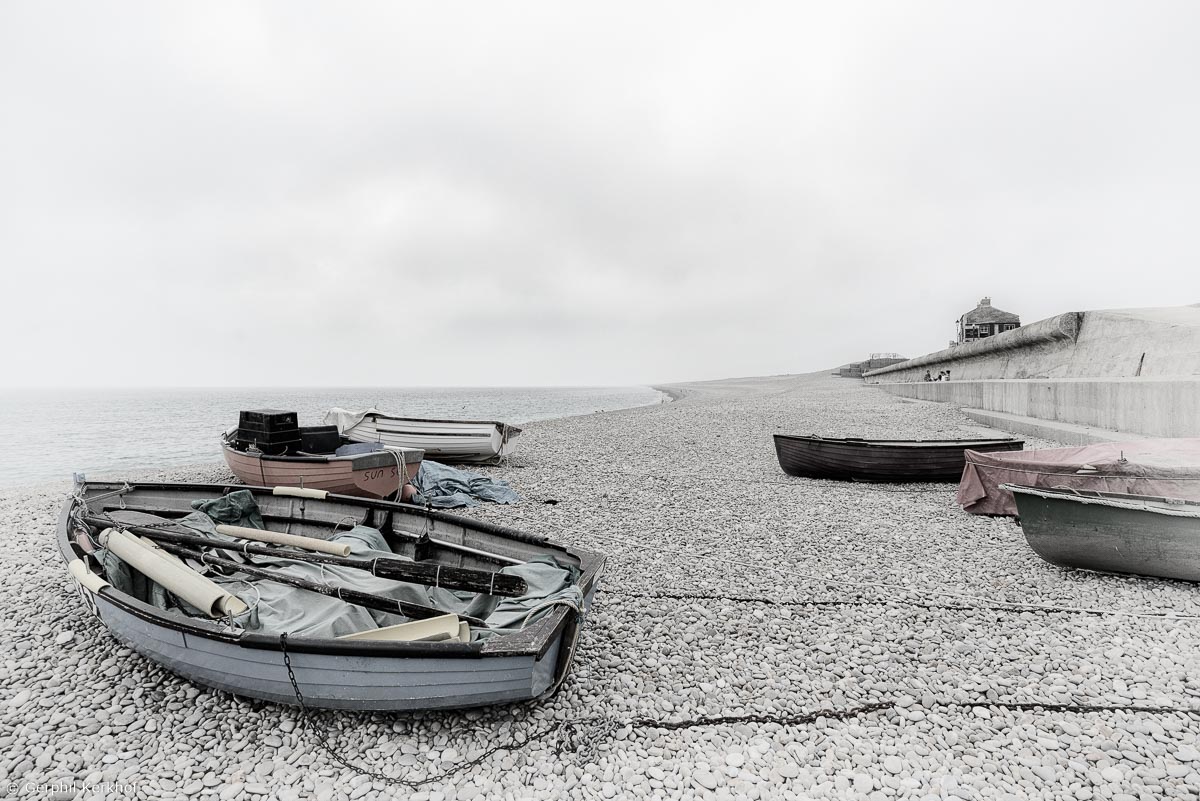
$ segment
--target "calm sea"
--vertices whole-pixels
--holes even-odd
[[[82,390],[25,390],[0,392],[0,488],[68,478],[74,472],[118,473],[123,471],[221,460],[219,434],[237,423],[239,409],[275,408],[298,411],[301,425],[321,424],[324,412],[334,405],[357,411],[373,405],[402,416],[499,420],[513,424],[659,403],[666,396],[648,387],[506,388],[196,389],[116,391]]]

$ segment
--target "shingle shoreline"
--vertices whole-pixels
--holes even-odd
[[[896,797],[1193,798],[1200,781],[1200,716],[1163,710],[1200,709],[1200,622],[1115,613],[1148,612],[1200,615],[1196,585],[1061,571],[1037,559],[1012,521],[972,517],[953,506],[953,485],[868,485],[789,478],[777,468],[772,433],[905,437],[968,436],[980,430],[951,406],[904,401],[854,381],[816,374],[662,386],[676,402],[529,425],[516,459],[486,472],[509,479],[527,500],[517,507],[483,507],[470,514],[605,551],[611,559],[570,679],[557,697],[536,705],[423,715],[320,715],[334,743],[348,759],[411,780],[455,769],[488,749],[565,720],[579,723],[559,736],[488,756],[480,764],[423,788],[413,798],[695,798]],[[50,542],[63,486],[0,493],[7,654],[0,666],[0,780],[25,785],[14,794],[33,798],[52,780],[129,783],[138,797],[221,798],[372,798],[406,794],[337,766],[298,725],[294,709],[238,699],[180,680],[113,641],[77,600]],[[155,473],[176,480],[224,480],[223,464]],[[1035,604],[1083,611],[1020,611],[1009,604]]]

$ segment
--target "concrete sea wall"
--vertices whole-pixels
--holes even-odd
[[[1200,306],[1065,313],[979,342],[958,346],[866,373],[864,380],[894,394],[1071,426],[1150,436],[1200,436]],[[950,382],[923,382],[926,370],[935,375],[944,369],[951,372]]]

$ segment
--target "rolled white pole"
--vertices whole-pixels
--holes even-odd
[[[461,625],[458,616],[452,613],[445,615],[351,633],[340,636],[336,639],[345,640],[420,641],[442,641],[460,638]]]
[[[76,580],[81,585],[94,593],[99,593],[104,587],[109,586],[109,583],[99,576],[89,571],[83,561],[79,559],[74,559],[68,565],[68,569],[70,573]]]
[[[336,543],[314,538],[246,527],[222,524],[217,524],[216,531],[222,535],[268,543],[284,545],[302,549],[344,557],[348,556],[351,550],[350,545],[343,543]]]
[[[273,488],[272,494],[276,496],[285,496],[318,499],[324,500],[328,495],[328,491],[322,490],[304,488],[283,486],[277,486]]]
[[[99,542],[122,560],[149,578],[213,618],[242,614],[249,609],[245,603],[218,585],[178,560],[173,560],[157,546],[142,540],[126,531],[110,528],[101,533]]]

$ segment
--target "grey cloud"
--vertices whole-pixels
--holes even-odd
[[[13,308],[0,321],[0,335],[17,342],[4,380],[18,384],[187,384],[208,381],[193,364],[268,347],[272,357],[233,361],[222,384],[500,384],[619,383],[819,369],[884,349],[916,354],[945,344],[954,318],[986,293],[1029,320],[1071,309],[1200,301],[1194,233],[1200,117],[1192,85],[1200,60],[1191,41],[1200,13],[1193,4],[943,3],[724,6],[703,4],[428,6],[400,4],[9,4],[0,5],[0,98],[9,121],[0,130],[0,262]],[[80,344],[100,340],[140,349],[137,359],[79,359]]]

